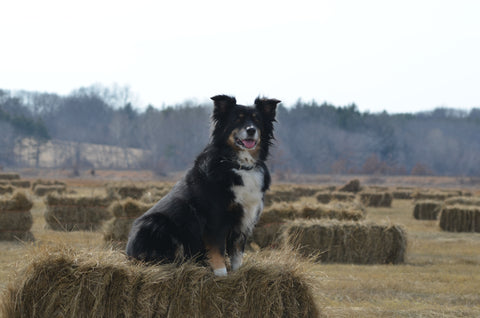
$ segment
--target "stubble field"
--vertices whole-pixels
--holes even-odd
[[[455,233],[441,231],[438,221],[420,221],[413,218],[413,201],[394,199],[391,207],[385,208],[367,207],[366,221],[381,222],[385,221],[403,225],[407,232],[408,242],[405,264],[391,265],[317,264],[310,269],[316,278],[315,299],[323,314],[329,317],[480,317],[480,233]],[[102,231],[92,232],[79,231],[71,232],[60,232],[45,229],[46,222],[44,218],[45,204],[42,198],[29,194],[34,203],[32,210],[33,220],[32,232],[36,240],[34,243],[11,242],[0,241],[0,292],[4,291],[15,270],[28,262],[29,254],[33,246],[66,244],[75,248],[96,248],[104,246]],[[105,189],[101,183],[83,182],[69,182],[69,188],[77,192],[92,195],[104,193]]]

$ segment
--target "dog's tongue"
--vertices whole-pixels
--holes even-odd
[[[255,145],[255,141],[253,140],[245,139],[241,141],[246,148],[250,149],[254,147]]]

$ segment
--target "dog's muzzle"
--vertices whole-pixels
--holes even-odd
[[[241,147],[250,150],[254,149],[256,147],[258,140],[258,131],[256,127],[254,126],[248,126],[242,129],[241,129],[239,133],[236,138],[236,143]]]

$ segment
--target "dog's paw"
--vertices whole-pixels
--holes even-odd
[[[216,276],[227,276],[227,271],[225,267],[222,268],[214,269],[214,271],[213,271]]]

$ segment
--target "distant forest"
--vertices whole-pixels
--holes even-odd
[[[355,104],[341,106],[300,101],[293,105],[280,105],[277,113],[276,142],[269,163],[272,170],[277,173],[405,175],[429,175],[480,176],[480,108],[464,111],[446,108],[438,108],[429,112],[398,114],[360,112]],[[18,147],[24,144],[22,140],[32,140],[39,156],[45,143],[52,140],[76,143],[115,146],[125,150],[135,148],[143,150],[142,158],[128,167],[136,169],[151,169],[160,174],[170,171],[177,171],[186,169],[209,140],[211,105],[200,105],[187,101],[182,104],[159,108],[150,105],[142,110],[135,107],[129,87],[105,87],[97,85],[79,89],[66,96],[37,92],[0,90],[0,166],[12,168],[30,166],[17,155]],[[63,167],[86,168],[106,168],[87,162],[80,147],[73,157],[58,164]],[[34,166],[41,167],[40,161],[36,159]]]

